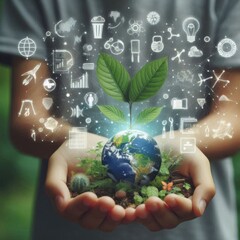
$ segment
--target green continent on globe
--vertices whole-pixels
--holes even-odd
[[[154,179],[158,173],[161,165],[161,153],[156,141],[150,136],[146,133],[141,131],[135,130],[126,130],[118,133],[109,140],[105,145],[103,149],[102,156],[102,163],[107,166],[108,174],[113,180],[118,181],[127,181],[136,184],[142,185],[146,184]]]

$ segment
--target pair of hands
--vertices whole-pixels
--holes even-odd
[[[60,214],[71,221],[79,223],[82,227],[90,229],[98,229],[104,231],[112,231],[120,224],[126,224],[137,220],[151,231],[158,231],[162,229],[168,229],[173,228],[182,222],[201,216],[204,212],[209,202],[213,197],[215,193],[215,189],[211,173],[209,161],[203,153],[198,148],[194,154],[185,154],[178,168],[178,172],[183,175],[192,179],[195,189],[193,196],[189,198],[186,198],[172,194],[168,195],[163,201],[156,197],[149,198],[145,203],[140,205],[135,209],[130,207],[126,209],[116,204],[112,198],[106,196],[98,198],[94,193],[89,192],[81,194],[74,198],[71,197],[67,184],[67,179],[68,175],[75,167],[80,158],[86,156],[87,151],[74,150],[70,150],[68,146],[68,141],[66,141],[60,147],[51,157],[49,161],[48,171],[46,181],[46,188]],[[107,139],[96,135],[91,137],[89,149],[95,147],[99,141],[106,143]],[[175,149],[175,153],[179,151],[176,143],[172,141],[163,148]]]

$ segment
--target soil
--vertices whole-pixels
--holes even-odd
[[[115,203],[123,207],[124,208],[131,207],[136,208],[136,206],[134,202],[134,192],[127,192],[124,197],[118,197],[116,196],[116,192],[111,189],[96,188],[94,191],[94,192],[98,197],[107,196],[108,196],[114,199]],[[193,195],[194,188],[192,182],[190,178],[187,178],[183,176],[176,173],[172,173],[169,178],[166,182],[173,182],[173,186],[171,187],[177,187],[181,189],[181,193],[184,197],[188,198]],[[191,185],[191,188],[187,190],[184,186],[187,183]],[[78,194],[72,194],[73,197],[77,195]]]

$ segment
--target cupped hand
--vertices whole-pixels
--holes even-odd
[[[169,194],[163,201],[157,197],[150,197],[145,203],[138,206],[136,210],[136,215],[140,222],[150,230],[153,231],[158,231],[164,229],[170,229],[175,227],[181,223],[201,216],[204,212],[208,204],[215,195],[215,186],[212,178],[209,160],[207,158],[196,146],[196,153],[182,154],[181,153],[182,159],[177,169],[178,173],[191,178],[195,189],[192,197],[187,198],[174,194]],[[166,141],[164,146],[160,149],[171,149],[172,153],[176,154],[180,154],[179,149],[179,142],[171,140],[168,144]]]
[[[112,198],[106,196],[98,198],[93,192],[87,192],[72,198],[67,185],[68,174],[73,171],[78,161],[87,154],[88,150],[96,146],[98,142],[105,142],[107,139],[94,135],[93,134],[87,150],[73,150],[68,148],[68,141],[64,142],[54,154],[50,157],[49,162],[46,181],[46,189],[58,211],[60,214],[69,220],[79,223],[83,227],[89,229],[99,229],[103,231],[111,231],[117,227],[121,222],[132,222],[135,218],[135,211],[132,209],[126,209],[116,204]]]

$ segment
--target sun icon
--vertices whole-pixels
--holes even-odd
[[[159,13],[158,13],[154,11],[150,12],[147,16],[147,22],[148,20],[149,24],[154,25],[158,24],[160,21],[160,17]]]

